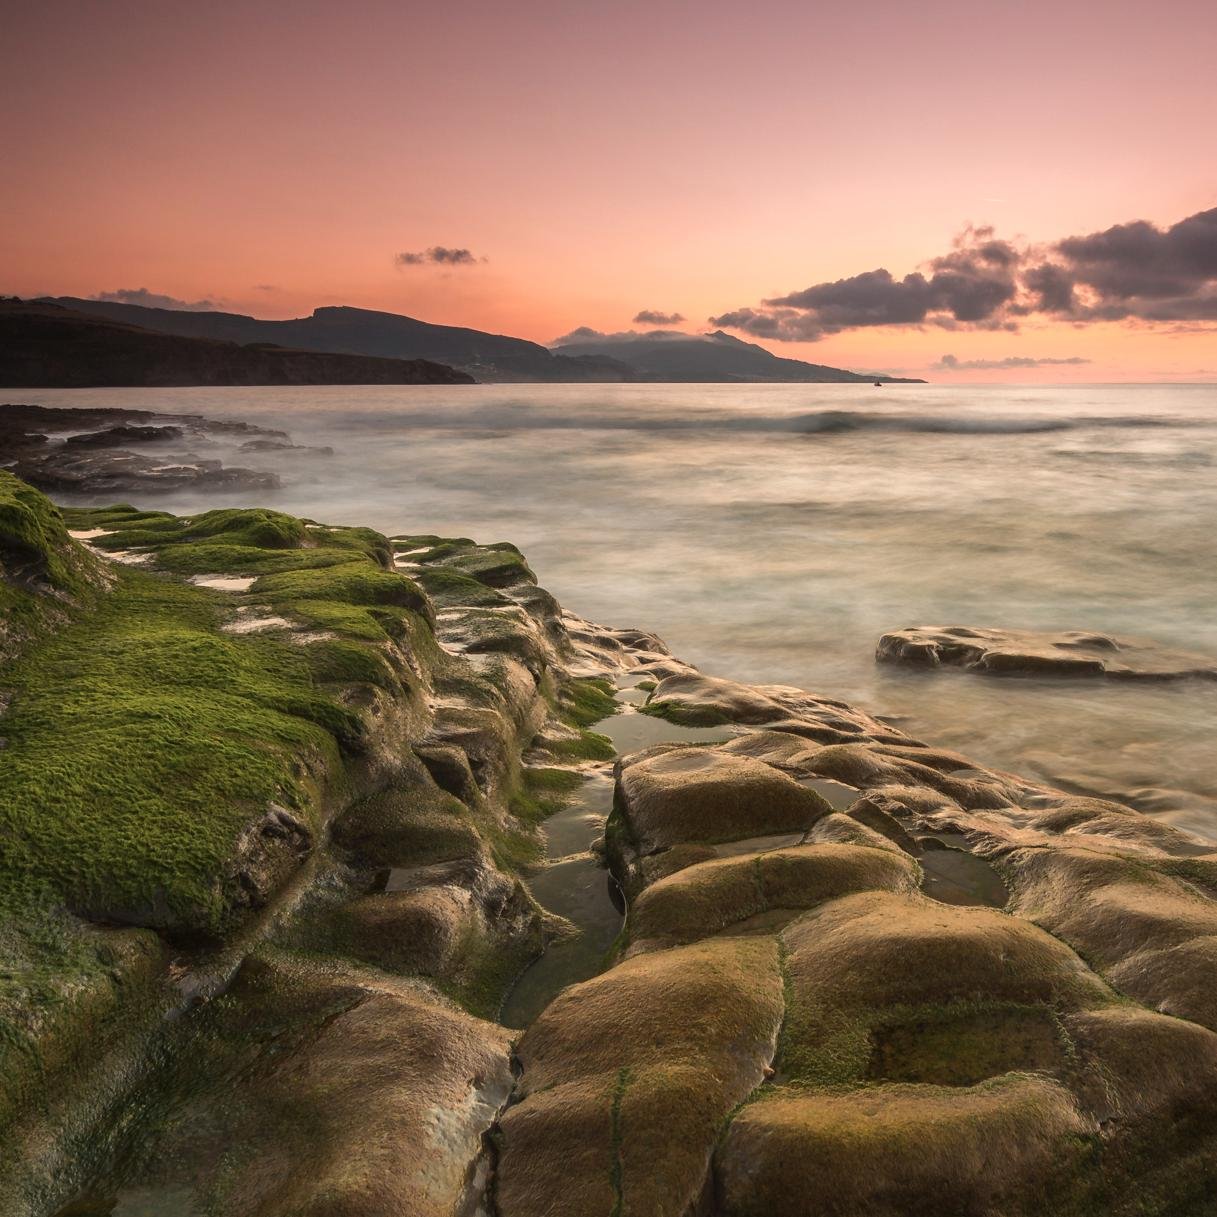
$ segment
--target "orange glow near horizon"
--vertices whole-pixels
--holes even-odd
[[[577,326],[624,330],[641,308],[681,312],[699,330],[711,315],[882,266],[899,278],[945,250],[966,223],[991,224],[1002,237],[1040,243],[1140,218],[1164,226],[1217,204],[1217,163],[1207,153],[1217,121],[1217,16],[1208,0],[1175,0],[1149,13],[1139,2],[1029,2],[1016,9],[935,0],[921,7],[890,1],[828,8],[768,0],[745,11],[725,3],[452,3],[442,8],[367,0],[343,6],[304,0],[197,6],[141,0],[53,0],[10,10],[0,62],[9,97],[0,119],[6,153],[0,192],[0,292],[83,296],[136,288],[264,317],[297,316],[336,302],[548,341]],[[839,366],[961,381],[1217,380],[1217,331],[1210,325],[1077,324],[1035,318],[1015,332],[885,326],[845,331],[814,343],[763,342],[776,353]],[[961,360],[1086,359],[1030,369],[931,371],[944,353]],[[441,246],[472,250],[471,265],[395,265],[395,254]]]

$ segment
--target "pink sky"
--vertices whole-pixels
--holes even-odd
[[[83,295],[134,287],[268,317],[296,316],[330,302],[380,308],[547,341],[579,325],[619,331],[642,308],[681,312],[702,329],[708,316],[881,266],[900,277],[944,251],[966,223],[995,225],[999,236],[1041,243],[1138,219],[1165,226],[1217,204],[1217,6],[1200,0],[995,3],[676,3],[331,3],[150,0],[45,0],[7,8],[0,58],[7,102],[0,112],[0,291]],[[1211,328],[1034,321],[1015,333],[871,326],[808,343],[765,343],[779,353],[862,369],[925,369],[946,352],[961,359],[1088,358],[1089,364],[1007,372],[930,373],[938,380],[1217,379],[1217,333]],[[467,248],[484,261],[462,268],[395,267],[394,254],[436,245]]]

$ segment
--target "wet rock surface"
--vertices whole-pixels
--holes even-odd
[[[71,519],[96,551],[142,554],[162,579],[188,573],[225,622],[248,610],[275,622],[247,645],[281,644],[311,658],[342,759],[323,806],[257,808],[234,836],[223,895],[236,928],[210,955],[178,942],[166,979],[179,1001],[153,1038],[157,1065],[99,1091],[69,1044],[55,1060],[88,1102],[68,1151],[22,1150],[44,1181],[24,1184],[12,1213],[123,1212],[128,1200],[178,1211],[291,1214],[673,1217],[904,1217],[921,1214],[1199,1217],[1209,1211],[1217,1138],[1217,851],[1119,801],[1078,796],[923,743],[864,711],[787,686],[755,687],[703,676],[645,632],[602,628],[561,611],[514,548],[417,535],[391,538],[239,513],[218,534],[186,537],[188,525],[121,513]],[[118,975],[155,974],[160,956],[150,948],[115,961]],[[42,1097],[56,1117],[82,1106],[49,1090]],[[258,553],[219,542],[255,530]],[[148,915],[134,929],[91,932],[156,937]],[[614,913],[589,898],[614,890],[623,898]],[[507,1030],[513,994],[527,1015]]]
[[[5,403],[0,406],[0,454],[13,472],[29,483],[49,492],[67,494],[127,494],[147,490],[173,490],[187,487],[224,492],[256,492],[276,488],[280,481],[274,473],[226,464],[205,451],[219,440],[237,440],[248,435],[240,450],[252,452],[290,446],[284,434],[243,423],[211,420],[199,415],[167,415],[144,410],[113,408],[76,409]]]
[[[655,680],[642,711],[748,729],[700,747],[658,746],[621,760],[606,842],[609,861],[631,900],[615,964],[600,979],[567,989],[525,1034],[542,1040],[551,1014],[573,1020],[583,994],[597,1005],[584,1030],[619,1016],[599,1006],[617,974],[631,987],[621,1006],[649,1011],[679,986],[693,1012],[712,999],[678,972],[641,971],[642,961],[675,963],[695,944],[775,949],[782,978],[780,1030],[759,1081],[742,1101],[727,1078],[716,1079],[715,1111],[734,1103],[706,1161],[685,1155],[701,1143],[706,1097],[697,1112],[675,1109],[661,1128],[631,1112],[607,1067],[562,1095],[525,1053],[518,1095],[542,1090],[506,1112],[501,1170],[527,1179],[511,1202],[554,1212],[769,1214],[962,1212],[1136,1212],[1150,1188],[1171,1213],[1202,1213],[1217,1137],[1217,1101],[1204,1091],[1217,1077],[1212,1005],[1195,979],[1211,973],[1215,884],[1208,847],[1119,803],[1070,796],[927,746],[848,707],[785,688],[754,689],[701,677],[663,657],[638,665]],[[705,1167],[697,1182],[657,1199],[655,1182],[630,1180],[622,1151],[626,1137],[649,1134],[655,1178],[680,1178],[665,1155]],[[821,798],[801,823],[780,777]],[[598,1046],[626,1080],[634,1078],[634,1048]],[[663,1041],[674,1067],[699,1036]],[[1138,1042],[1160,1063],[1154,1078],[1136,1062]],[[764,968],[756,968],[752,996],[765,992]]]
[[[1217,657],[1174,650],[1144,639],[1118,638],[1103,634],[1080,632],[1040,632],[958,626],[919,626],[883,634],[877,646],[876,657],[879,661],[917,667],[953,667],[991,675],[1023,675],[1165,681],[1187,678],[1217,680]]]

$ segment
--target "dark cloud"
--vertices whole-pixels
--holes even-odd
[[[1051,358],[1041,358],[1016,356],[999,359],[984,359],[962,360],[951,354],[945,354],[932,366],[933,370],[944,371],[977,370],[1003,370],[1037,368],[1049,366],[1083,365],[1092,361],[1081,357]]]
[[[1217,208],[1187,218],[1163,231],[1144,221],[1119,225],[1088,236],[1065,238],[1055,248],[1073,271],[1076,281],[1094,289],[1105,301],[1170,300],[1191,295],[1217,281]]]
[[[1066,238],[1044,247],[1020,246],[997,237],[991,227],[967,228],[948,251],[898,280],[884,267],[813,286],[710,318],[712,324],[782,341],[813,341],[845,330],[884,326],[933,326],[949,330],[967,329],[1016,330],[1021,318],[1041,314],[1082,323],[1117,320],[1183,323],[1217,321],[1217,211],[1214,207],[1163,230],[1145,221],[1114,226],[1103,232]]]
[[[660,311],[645,309],[638,312],[633,319],[633,324],[646,324],[658,326],[666,326],[679,324],[687,319],[678,312],[667,313]]]
[[[146,288],[117,290],[97,293],[91,298],[98,301],[113,302],[135,305],[150,308],[184,311],[211,311],[220,307],[220,302],[207,299],[188,301],[162,294],[152,292]]]
[[[431,264],[449,266],[470,266],[486,260],[477,258],[468,248],[453,248],[441,246],[433,246],[421,252],[400,252],[395,257],[395,264],[401,267]]]

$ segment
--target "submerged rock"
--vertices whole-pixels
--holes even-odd
[[[204,459],[191,454],[156,458],[121,450],[80,452],[73,449],[56,451],[41,457],[18,461],[14,468],[16,474],[32,484],[49,491],[82,494],[134,493],[143,489],[174,490],[186,488],[231,491],[259,491],[278,488],[279,480],[276,475],[239,467],[228,467],[218,460]]]
[[[1040,632],[954,626],[942,627],[920,626],[883,634],[875,652],[878,661],[921,667],[949,666],[992,675],[1031,675],[1073,677],[1103,677],[1128,680],[1217,679],[1217,657],[1175,651],[1144,639],[1119,638],[1087,632]]]
[[[129,494],[146,488],[163,491],[186,488],[227,492],[257,492],[277,488],[280,480],[274,473],[225,464],[218,458],[168,450],[168,445],[182,443],[214,452],[218,443],[234,443],[242,437],[253,437],[240,444],[241,453],[284,449],[317,455],[322,449],[296,449],[282,432],[245,423],[214,420],[198,415],[167,414],[124,408],[67,408],[20,404],[0,404],[0,448],[19,477],[47,492],[81,494]],[[127,450],[133,444],[146,450],[138,453]],[[149,447],[159,455],[148,455]]]

